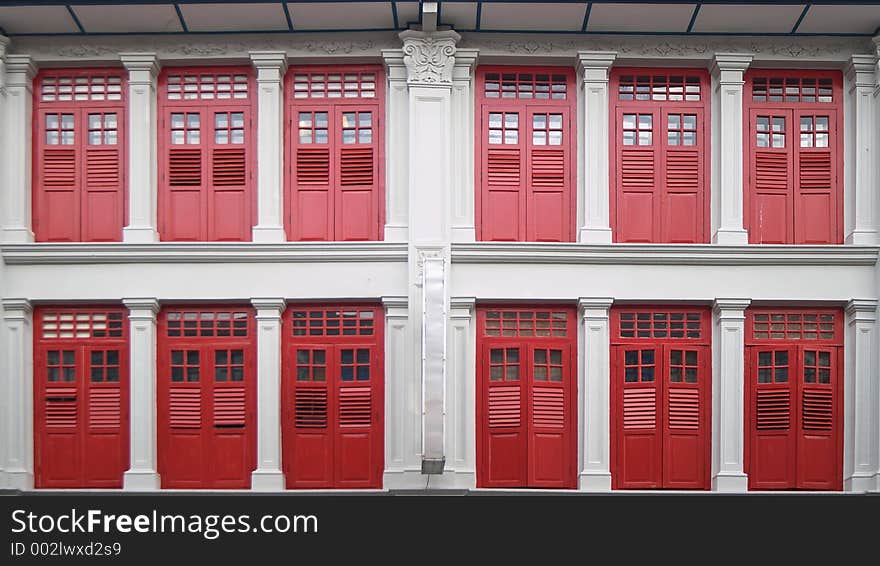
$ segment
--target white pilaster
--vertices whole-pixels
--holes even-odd
[[[388,90],[386,96],[386,156],[397,156],[386,160],[386,178],[385,191],[386,220],[384,241],[404,242],[408,240],[409,197],[408,192],[408,173],[409,169],[407,159],[399,158],[407,154],[408,148],[409,130],[407,71],[404,62],[404,52],[400,49],[382,50],[388,84]]]
[[[5,103],[6,93],[5,89],[6,71],[5,61],[6,51],[10,41],[7,37],[0,35],[0,120],[5,120]],[[6,463],[6,440],[4,438],[0,440],[0,489],[7,488],[7,480],[5,471]],[[6,166],[4,161],[6,152],[5,132],[3,128],[0,128],[0,171],[4,170]],[[5,263],[0,260],[0,297],[4,297],[4,277],[3,272]],[[7,413],[7,403],[5,394],[0,394],[0,415],[6,415]],[[5,359],[4,352],[5,344],[0,340],[0,359]],[[0,183],[5,181],[0,173]],[[2,315],[2,307],[0,307],[0,315]]]
[[[0,227],[2,227],[2,241],[12,243],[33,242],[31,185],[33,82],[37,69],[28,55],[5,55],[6,74],[5,85],[5,100],[3,104],[4,115],[0,116],[4,133],[4,144],[0,174],[0,192],[3,196],[0,200]]]
[[[120,60],[128,71],[129,138],[128,151],[128,181],[129,223],[123,230],[123,241],[127,243],[151,243],[159,240],[157,217],[158,182],[157,165],[158,160],[157,141],[158,122],[157,105],[157,81],[160,65],[155,53],[120,53]]]
[[[257,128],[258,222],[252,231],[253,242],[283,242],[287,240],[283,220],[284,205],[283,196],[283,100],[283,81],[287,67],[287,54],[283,52],[250,52],[250,58],[257,72],[258,110]]]
[[[744,54],[716,53],[712,65],[713,92],[712,149],[712,204],[711,209],[712,243],[726,245],[742,245],[748,243],[748,234],[744,228],[743,191],[743,104],[744,74],[752,60],[752,56]]]
[[[6,445],[6,461],[4,466],[7,486],[14,489],[29,490],[34,487],[33,436],[33,353],[32,306],[26,299],[11,298],[2,300],[3,310],[3,346],[5,353],[3,368],[5,387],[2,393],[6,398],[6,410],[3,425],[3,441]]]
[[[156,317],[160,308],[156,298],[133,298],[123,300],[124,305],[129,309],[130,335],[130,468],[124,474],[123,486],[125,490],[141,491],[158,490],[160,486],[160,479],[157,470],[157,340]]]
[[[281,491],[285,489],[285,479],[281,465],[281,319],[286,304],[283,298],[255,298],[250,301],[257,311],[256,317],[258,333],[257,340],[257,468],[252,474],[251,488],[256,491]]]
[[[846,213],[845,240],[846,244],[857,244],[874,245],[880,243],[878,235],[878,206],[877,189],[874,183],[877,157],[875,144],[877,127],[874,92],[877,87],[877,58],[873,55],[853,54],[846,69],[846,78],[849,85],[849,97],[850,117],[845,130],[847,151],[845,194]]]
[[[452,160],[452,242],[474,242],[476,238],[475,224],[474,149],[474,71],[479,51],[475,49],[456,49],[454,58],[452,95],[451,99],[452,109],[452,122],[455,126],[452,130],[452,145],[453,149]]]
[[[610,444],[611,440],[610,417],[610,332],[609,313],[613,300],[609,298],[580,298],[579,305],[583,321],[583,356],[580,363],[584,366],[583,387],[580,388],[583,401],[578,421],[582,423],[579,433],[583,439],[583,457],[579,481],[579,489],[583,491],[611,491],[612,477],[610,471]]]
[[[742,492],[748,490],[748,479],[744,471],[744,386],[745,310],[750,303],[749,299],[726,299],[716,299],[713,310],[714,318],[712,342],[713,346],[712,413],[712,490],[726,492]]]
[[[612,240],[612,232],[610,227],[609,140],[609,71],[617,56],[617,52],[591,51],[578,51],[578,67],[583,79],[584,101],[583,111],[584,167],[584,178],[583,195],[579,199],[580,215],[584,220],[584,224],[580,227],[578,241],[582,243],[597,244],[610,244]]]
[[[875,478],[880,462],[880,429],[877,374],[878,367],[876,322],[878,301],[874,299],[854,299],[846,306],[847,324],[845,340],[844,389],[844,450],[843,483],[845,491],[870,491],[876,488]]]

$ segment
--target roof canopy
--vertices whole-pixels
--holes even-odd
[[[609,34],[782,35],[841,35],[872,36],[880,33],[880,0],[807,2],[803,1],[641,0],[584,1],[580,0],[440,0],[436,3],[439,24],[470,32],[497,32]],[[376,0],[177,0],[46,0],[14,1],[0,3],[0,33],[8,35],[192,34],[215,33],[274,33],[372,31],[402,30],[421,22],[423,2]]]

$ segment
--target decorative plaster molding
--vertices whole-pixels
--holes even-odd
[[[578,307],[581,309],[583,318],[595,318],[598,316],[607,319],[608,317],[608,311],[613,303],[613,298],[607,297],[590,297],[588,298],[582,297],[578,299]],[[603,315],[597,314],[596,311],[605,311]]]
[[[3,315],[4,319],[12,320],[17,319],[21,319],[28,315],[33,311],[33,307],[29,300],[22,298],[7,298],[2,299]]]
[[[877,78],[876,74],[878,59],[874,54],[853,54],[850,58],[844,72],[846,77],[853,83],[851,88],[874,88],[877,83]]]
[[[455,32],[451,31],[429,33],[407,30],[400,34],[400,38],[403,42],[404,63],[407,67],[408,75],[407,79],[409,84],[435,86],[452,86],[452,74],[455,63],[456,44],[461,37]]]
[[[878,300],[874,299],[852,299],[846,306],[845,311],[851,323],[858,322],[875,322],[877,313]]]
[[[407,262],[407,246],[403,243],[370,242],[346,243],[288,243],[268,244],[212,243],[208,244],[174,243],[167,242],[151,244],[10,244],[0,247],[3,260],[10,265],[42,265],[156,263],[259,263],[263,262],[286,263],[354,262]]]
[[[416,269],[416,276],[415,283],[417,286],[421,286],[424,269],[424,263],[426,259],[445,259],[444,248],[429,247],[424,248],[417,248]]]
[[[713,311],[717,316],[719,321],[743,321],[745,317],[745,309],[751,304],[751,299],[743,298],[717,298],[713,305]]]
[[[286,300],[283,298],[252,298],[250,302],[257,311],[257,319],[275,319],[279,318],[286,307]]]
[[[156,316],[160,310],[160,305],[158,299],[154,298],[123,298],[122,301],[125,307],[129,308],[129,320],[155,320]]]
[[[657,265],[831,265],[874,266],[877,262],[880,247],[872,246],[838,245],[820,246],[768,245],[724,246],[709,244],[624,244],[598,245],[567,243],[533,243],[517,244],[480,242],[451,244],[452,263],[565,264]]]
[[[408,297],[404,296],[381,296],[381,301],[386,311],[386,318],[392,318],[403,319],[408,317]]]

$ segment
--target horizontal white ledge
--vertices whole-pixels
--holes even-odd
[[[877,262],[880,246],[831,245],[823,246],[764,245],[726,246],[711,244],[617,244],[601,245],[570,243],[528,243],[482,242],[478,243],[454,243],[451,247],[451,257],[453,263],[488,264],[564,264],[659,265],[834,265],[873,266]]]
[[[188,243],[168,242],[164,243],[136,244],[116,243],[47,243],[5,244],[0,247],[3,259],[7,265],[163,263],[293,263],[378,262],[407,262],[407,243],[369,242],[298,242],[265,244],[247,243]]]

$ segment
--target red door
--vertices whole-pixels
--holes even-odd
[[[163,488],[194,489],[249,488],[251,473],[256,467],[255,411],[256,347],[253,312],[249,307],[199,308],[176,308],[164,308],[159,317],[158,377],[158,466]]]
[[[613,485],[615,489],[709,489],[709,453],[711,375],[710,314],[707,308],[676,309],[620,307],[612,310],[612,417],[615,432],[612,443]]]
[[[380,488],[383,465],[383,392],[384,388],[383,323],[381,308],[354,305],[324,306],[291,307],[285,315],[283,347],[284,374],[282,416],[283,424],[283,460],[288,488],[325,489]]]
[[[841,403],[842,399],[842,313],[835,309],[749,309],[747,319],[746,375],[748,396],[746,465],[750,489],[791,489],[842,490]]]
[[[124,309],[115,307],[73,308],[37,307],[34,315],[35,327],[34,415],[35,435],[35,487],[40,488],[121,488],[123,474],[129,463],[128,439],[129,431],[128,331],[124,319]]]
[[[496,308],[485,307],[478,310],[479,352],[477,378],[480,413],[477,451],[479,463],[477,483],[481,487],[523,487],[574,488],[576,469],[575,402],[576,398],[575,345],[576,332],[574,310],[567,307],[534,309]]]

